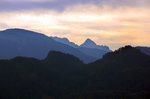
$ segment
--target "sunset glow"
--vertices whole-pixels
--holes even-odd
[[[70,4],[66,5],[62,12],[56,9],[51,8],[37,7],[28,9],[24,8],[23,10],[16,10],[16,9],[9,11],[6,11],[11,9],[4,9],[6,7],[3,7],[4,10],[0,11],[0,30],[3,30],[9,28],[21,28],[36,31],[44,34],[50,36],[67,37],[71,41],[76,43],[79,44],[83,43],[86,38],[90,38],[96,42],[97,44],[110,46],[111,49],[115,49],[125,45],[130,44],[134,46],[142,45],[145,46],[150,46],[150,9],[150,4],[149,0],[132,0],[136,2],[135,5],[131,2],[127,0],[123,0],[128,4],[124,4],[123,6],[119,6],[113,3],[110,4],[106,2],[104,3],[96,4],[91,2],[85,3],[79,3],[72,5]],[[32,0],[32,2],[40,2],[38,1],[47,2],[55,2],[57,1],[47,0]],[[5,1],[6,2],[10,0],[2,0],[4,1],[0,1],[0,3]],[[112,2],[114,0],[108,0]],[[122,2],[118,0],[118,4],[120,2]],[[63,0],[66,1],[68,0]],[[144,2],[139,2],[142,1]]]

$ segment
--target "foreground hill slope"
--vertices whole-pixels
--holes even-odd
[[[97,79],[97,82],[92,82],[93,84],[91,85],[99,85],[95,87],[99,88],[98,87],[98,86],[101,88],[116,89],[121,90],[119,89],[128,90],[135,90],[133,91],[142,90],[149,90],[150,88],[150,82],[149,78],[150,74],[150,58],[148,55],[144,54],[137,49],[130,46],[126,46],[126,47],[121,48],[111,53],[104,55],[102,59],[90,64],[89,65],[89,74],[91,77],[91,79]],[[105,86],[100,86],[105,83],[107,85]],[[110,82],[112,83],[109,83]]]
[[[80,68],[82,68],[79,66],[83,66],[83,63],[77,58],[71,55],[65,54],[59,52],[53,51],[52,50],[44,60],[38,60],[34,58],[17,57],[10,60],[0,60],[0,76],[1,80],[0,85],[0,99],[15,99],[19,98],[24,99],[43,99],[42,97],[46,95],[51,96],[59,95],[64,91],[69,91],[76,87],[79,88],[79,86],[77,86],[80,80],[81,82],[82,80],[82,73]]]
[[[1,79],[0,86],[0,99],[15,99],[19,98],[24,99],[47,99],[51,98],[60,99],[90,99],[88,98],[95,99],[136,99],[148,99],[150,98],[149,94],[150,90],[150,81],[149,77],[150,73],[150,57],[142,53],[137,49],[130,46],[127,46],[115,51],[116,52],[111,52],[107,54],[101,59],[93,63],[89,64],[84,64],[77,58],[71,55],[55,51],[51,51],[48,55],[44,60],[38,60],[34,58],[17,57],[13,59],[9,60],[0,60],[0,75]]]
[[[0,47],[1,45],[0,52],[0,59],[9,59],[17,56],[32,57],[40,59],[44,59],[50,50],[54,50],[62,52],[71,54],[77,57],[81,60],[87,63],[91,62],[95,60],[95,58],[89,56],[72,47],[68,46],[68,45],[57,42],[54,40],[42,34],[36,32],[20,29],[6,29],[8,30],[0,31]]]

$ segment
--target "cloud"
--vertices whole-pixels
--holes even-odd
[[[0,10],[1,12],[8,11],[17,11],[28,10],[41,9],[45,9],[49,10],[51,9],[59,11],[63,11],[69,6],[77,5],[78,4],[82,4],[95,3],[95,4],[100,2],[102,0],[0,0]]]
[[[0,2],[52,2],[56,0],[54,0],[1,0]]]
[[[73,6],[68,6],[62,11],[58,11],[54,9],[39,9],[25,10],[21,11],[3,12],[0,13],[0,29],[2,30],[8,28],[21,28],[28,29],[43,33],[49,36],[54,36],[67,37],[72,41],[76,42],[77,44],[81,44],[86,38],[90,38],[96,41],[96,43],[104,45],[108,45],[113,49],[123,46],[127,44],[138,45],[145,45],[150,46],[150,30],[149,32],[150,26],[150,11],[148,6],[138,6],[140,5],[131,6],[133,1],[126,0],[126,4],[124,4],[124,6],[119,7],[120,4],[116,4],[118,7],[111,6],[113,5],[111,4],[115,5],[114,0],[110,0],[110,5],[107,1],[107,4],[101,1],[102,6],[91,3],[77,4]],[[143,1],[146,2],[146,0]]]
[[[15,11],[30,10],[41,9],[54,10],[59,11],[63,11],[67,8],[71,6],[78,5],[83,4],[81,5],[88,4],[92,4],[96,5],[100,7],[103,7],[105,5],[111,6],[111,7],[115,9],[115,8],[119,8],[124,6],[128,6],[133,7],[133,6],[144,7],[149,7],[150,5],[150,0],[0,0],[0,10],[1,12],[8,11]]]

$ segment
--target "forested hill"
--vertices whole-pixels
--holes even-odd
[[[130,46],[126,46],[115,51],[107,54],[102,57],[104,58],[93,63],[89,64],[87,69],[89,72],[90,79],[94,79],[92,80],[91,81],[92,85],[98,85],[96,86],[92,86],[91,88],[99,89],[100,88],[104,89],[121,90],[130,90],[134,91],[141,90],[149,90],[150,88],[150,82],[149,78],[150,74],[150,57],[147,55],[140,52],[141,51],[137,49]]]
[[[51,51],[48,55],[44,60],[39,60],[34,58],[18,57],[8,60],[0,60],[0,76],[1,80],[0,85],[0,99],[149,99],[150,87],[150,78],[149,80],[150,72],[150,57],[142,53],[137,49],[130,46],[126,46],[115,51],[107,54],[103,56],[103,58],[93,63],[89,64],[85,64],[77,58],[71,55],[55,51]]]

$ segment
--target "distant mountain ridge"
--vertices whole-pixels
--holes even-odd
[[[9,59],[18,56],[32,57],[40,59],[44,59],[48,53],[49,51],[53,50],[71,54],[77,57],[81,60],[85,62],[86,63],[88,63],[96,60],[96,58],[94,58],[85,54],[74,48],[65,44],[58,42],[46,36],[46,35],[31,31],[22,29],[6,29],[8,30],[0,31],[0,59]]]
[[[79,46],[76,44],[72,42],[70,42],[67,38],[53,37],[49,37],[55,40],[64,44],[66,44],[75,48],[78,48],[82,47],[87,48],[94,48],[99,49],[104,51],[109,52],[111,51],[108,46],[101,45],[97,45],[95,42],[88,38],[89,39],[86,39],[84,43]]]
[[[54,37],[49,37],[52,38],[54,40],[62,43],[70,46],[76,48],[78,47],[78,45],[72,42],[71,42],[66,38]]]
[[[102,58],[104,54],[109,53],[107,52],[111,52],[111,51],[108,46],[98,45],[93,41],[92,40],[88,38],[84,43],[79,46],[76,44],[72,42],[71,42],[66,38],[53,37],[49,37],[51,38],[58,42],[68,45],[75,48],[83,53],[87,55],[95,58],[98,59]]]
[[[137,46],[136,48],[140,50],[142,51],[140,52],[144,52],[142,53],[146,54],[150,56],[150,47]]]
[[[93,48],[99,49],[104,51],[109,52],[111,51],[108,46],[98,45],[93,41],[92,40],[88,38],[84,43],[80,45],[80,47]]]
[[[79,47],[80,48],[76,48],[83,53],[96,58],[97,59],[101,59],[103,56],[104,55],[109,52],[99,49],[93,48]]]

